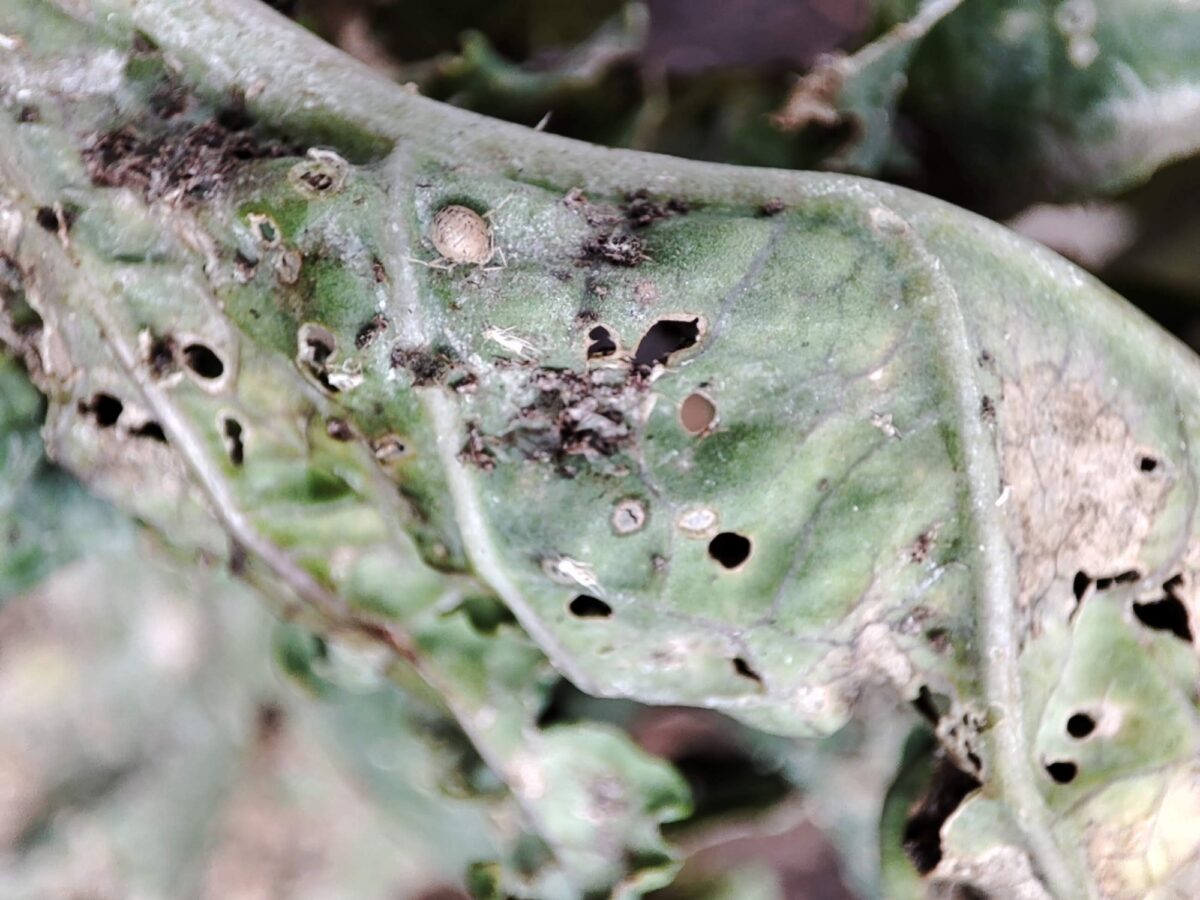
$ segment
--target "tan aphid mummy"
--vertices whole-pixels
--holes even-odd
[[[452,265],[465,264],[483,266],[490,262],[495,254],[491,225],[483,216],[464,206],[450,205],[443,208],[434,216],[430,230],[430,238],[434,247],[444,260]]]

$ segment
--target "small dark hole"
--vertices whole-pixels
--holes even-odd
[[[107,428],[116,424],[123,411],[123,403],[114,396],[104,393],[98,393],[93,396],[89,406],[85,407],[85,411],[90,411],[94,417],[98,426],[102,428]]]
[[[607,618],[613,613],[610,605],[601,599],[588,595],[578,595],[569,603],[569,611],[574,615],[581,618]]]
[[[157,441],[161,443],[167,443],[167,438],[162,428],[159,423],[153,421],[149,421],[131,430],[130,434],[134,436],[146,438]]]
[[[170,371],[174,363],[175,355],[175,346],[170,337],[165,336],[154,339],[149,351],[148,360],[152,374],[157,378],[165,377]]]
[[[752,548],[751,541],[744,536],[733,532],[721,532],[710,541],[708,549],[709,555],[727,569],[734,569],[746,561],[750,554]]]
[[[1140,580],[1141,574],[1136,570],[1128,570],[1112,576],[1103,577],[1096,579],[1096,587],[1098,591],[1106,590],[1116,585],[1129,584]]]
[[[1059,762],[1050,763],[1045,766],[1047,772],[1056,783],[1063,784],[1067,784],[1074,780],[1078,770],[1076,764],[1071,762],[1061,761]]]
[[[1192,637],[1187,609],[1177,597],[1169,596],[1160,600],[1133,604],[1133,611],[1138,620],[1147,627],[1152,629],[1169,631],[1182,640],[1191,641]]]
[[[224,365],[219,357],[208,347],[202,344],[194,343],[184,347],[183,354],[186,365],[199,376],[206,379],[217,379],[224,373]]]
[[[1095,720],[1089,715],[1082,713],[1078,713],[1071,715],[1067,722],[1066,729],[1070,736],[1079,739],[1086,737],[1095,729]]]
[[[59,225],[59,217],[56,211],[50,206],[44,206],[36,209],[36,220],[39,226],[45,230],[53,233],[58,231]]]
[[[1158,460],[1151,456],[1146,456],[1144,455],[1140,457],[1138,462],[1139,468],[1142,472],[1152,472],[1156,470],[1158,466]]]
[[[239,422],[232,418],[225,418],[223,425],[230,460],[236,466],[242,465],[244,457],[243,429]]]
[[[651,368],[656,365],[665,363],[670,355],[695,345],[699,337],[699,318],[688,321],[664,319],[657,322],[649,328],[639,343],[634,358],[634,365],[643,368]]]
[[[307,171],[301,176],[301,180],[308,184],[314,191],[324,191],[329,189],[333,183],[333,178],[328,174],[324,172],[314,171]]]
[[[589,337],[592,342],[587,349],[586,354],[588,359],[610,356],[616,351],[617,346],[608,329],[602,326],[596,326],[589,331]]]
[[[1081,601],[1087,589],[1093,581],[1083,570],[1076,573],[1073,583],[1073,592],[1077,601]]]
[[[744,658],[740,657],[735,657],[732,661],[733,666],[737,674],[741,676],[761,683],[763,678],[750,666]]]
[[[306,343],[312,362],[317,365],[324,365],[335,352],[336,346],[332,338],[328,333],[314,332],[307,337]]]

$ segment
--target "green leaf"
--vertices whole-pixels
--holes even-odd
[[[0,352],[0,602],[35,584],[51,572],[82,554],[120,552],[128,547],[133,532],[123,517],[108,505],[90,496],[73,477],[46,461],[38,429],[44,404],[17,364]]]
[[[1200,24],[1190,8],[1173,0],[1065,0],[1053,3],[879,0],[880,36],[853,54],[822,64],[800,81],[776,119],[788,129],[843,120],[853,124],[852,137],[832,159],[833,165],[868,174],[913,169],[912,152],[924,158],[926,180],[954,188],[990,209],[1011,212],[1032,201],[1068,199],[1114,193],[1143,180],[1164,164],[1192,155],[1200,144],[1198,122]],[[923,136],[914,148],[896,129],[902,119],[918,126]]]

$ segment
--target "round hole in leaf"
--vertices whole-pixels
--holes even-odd
[[[56,232],[59,227],[59,217],[55,209],[49,206],[38,207],[35,214],[38,225],[45,230],[51,232]]]
[[[98,426],[102,428],[107,428],[116,424],[123,411],[123,404],[118,398],[106,393],[97,393],[93,397],[87,409],[92,413]]]
[[[697,392],[689,395],[685,398],[680,408],[680,420],[683,427],[687,432],[693,435],[702,434],[712,426],[716,418],[717,411],[714,403],[703,394]]]
[[[752,549],[752,544],[749,538],[735,532],[721,532],[711,539],[708,548],[709,555],[726,569],[735,569],[743,564],[750,556]]]
[[[1086,737],[1094,731],[1096,724],[1094,718],[1086,713],[1076,713],[1071,715],[1067,722],[1066,729],[1070,736],[1077,739],[1081,739]]]
[[[578,595],[571,600],[568,608],[572,615],[581,618],[608,618],[613,611],[610,605],[601,599],[588,595]]]
[[[199,377],[210,380],[219,378],[224,372],[224,364],[216,353],[204,344],[193,343],[186,346],[183,350],[184,363]]]
[[[1074,780],[1078,772],[1078,768],[1075,763],[1067,761],[1057,761],[1046,765],[1045,768],[1050,777],[1057,783],[1062,784],[1067,784]]]

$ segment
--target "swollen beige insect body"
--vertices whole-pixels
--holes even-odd
[[[469,208],[459,205],[450,205],[441,209],[433,218],[430,231],[430,240],[444,262],[452,266],[462,264],[484,266],[492,260],[496,252],[490,223],[482,216]]]

